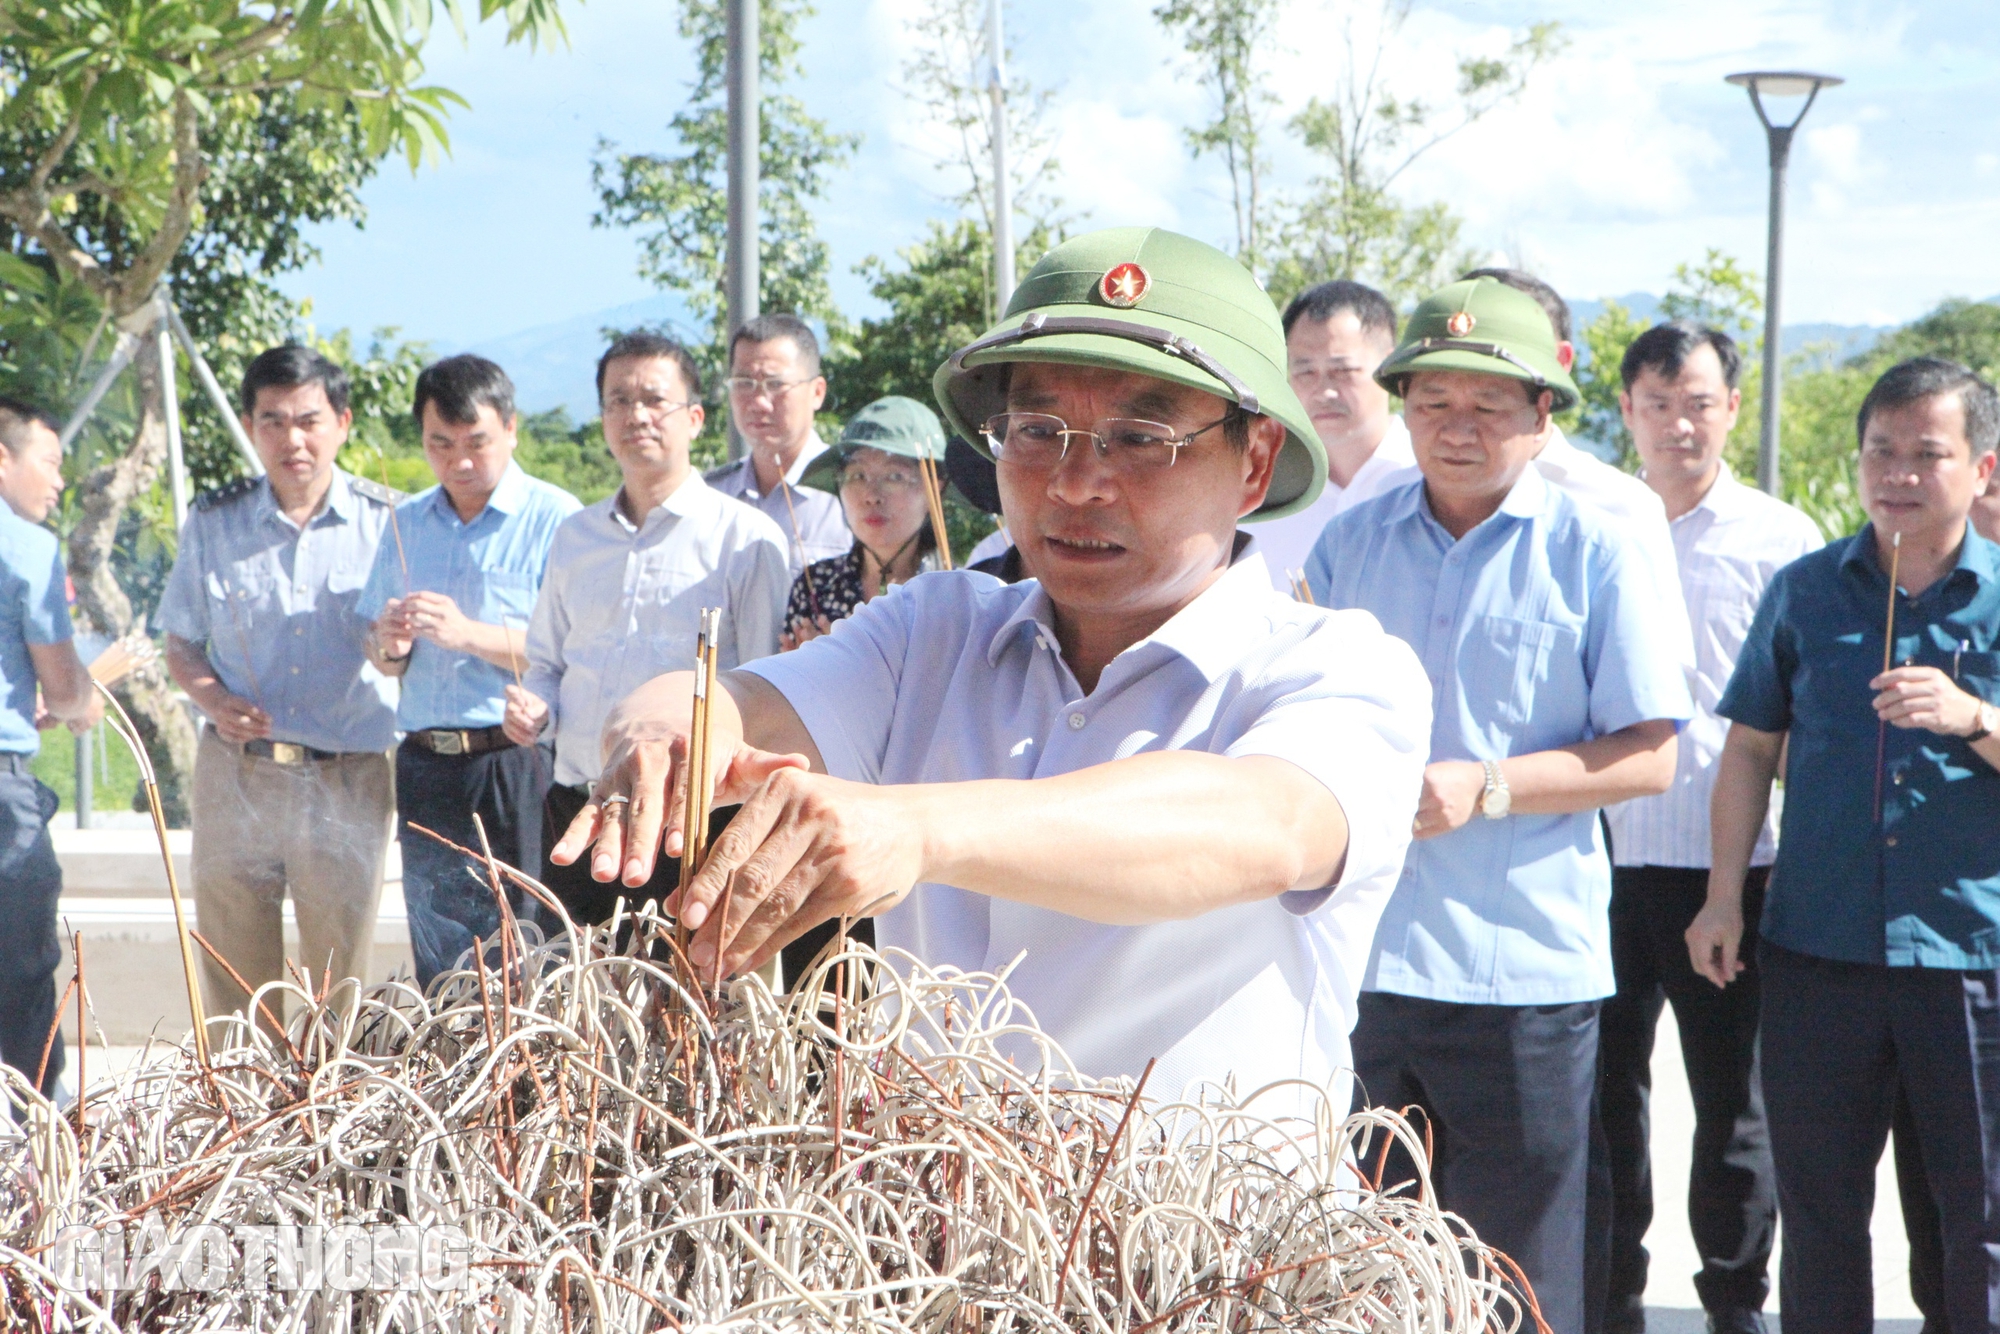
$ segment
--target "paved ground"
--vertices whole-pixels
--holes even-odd
[[[1705,1334],[1705,1323],[1691,1279],[1700,1265],[1686,1224],[1686,1185],[1693,1116],[1681,1063],[1677,1033],[1669,1010],[1662,1022],[1654,1060],[1654,1155],[1657,1217],[1647,1243],[1652,1256],[1648,1314],[1648,1334]],[[1889,1158],[1886,1154],[1878,1174],[1874,1222],[1877,1334],[1917,1334],[1921,1321],[1909,1295],[1906,1276],[1907,1251]],[[91,1070],[121,1070],[141,1053],[138,1047],[94,1048],[86,1058]],[[1767,1310],[1778,1310],[1775,1290]],[[1781,1322],[1771,1321],[1774,1334]],[[1772,1269],[1775,1288],[1776,1256]]]
[[[1700,1263],[1687,1227],[1686,1189],[1693,1114],[1681,1062],[1677,1033],[1670,1008],[1662,1021],[1654,1056],[1653,1155],[1656,1194],[1655,1221],[1646,1243],[1651,1254],[1648,1306],[1648,1334],[1704,1334],[1706,1326],[1692,1282]],[[1878,1171],[1872,1230],[1875,1253],[1877,1334],[1917,1334],[1922,1319],[1910,1298],[1907,1280],[1907,1249],[1889,1156],[1886,1152]],[[1777,1255],[1772,1262],[1773,1293],[1766,1310],[1776,1312]]]

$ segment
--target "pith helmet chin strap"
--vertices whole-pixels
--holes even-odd
[[[1186,361],[1223,383],[1243,410],[1254,415],[1260,412],[1257,395],[1225,366],[1193,342],[1168,330],[1122,320],[1094,317],[1051,317],[1038,313],[1028,315],[1019,325],[990,335],[954,352],[948,364],[954,373],[964,372],[968,356],[1036,338],[1064,334],[1087,334],[1135,341]]]

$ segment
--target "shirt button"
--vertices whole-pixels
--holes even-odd
[[[1081,730],[1086,726],[1087,720],[1086,715],[1080,711],[1071,713],[1068,717],[1068,724],[1072,730]]]
[[[1892,835],[1887,837],[1885,841],[1886,846],[1891,847],[1897,846],[1898,842],[1897,837]]]
[[[1892,782],[1895,785],[1902,785],[1905,780],[1905,774],[1899,771],[1893,775]]]

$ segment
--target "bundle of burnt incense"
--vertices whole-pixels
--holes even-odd
[[[88,671],[93,680],[105,685],[115,684],[158,657],[158,647],[142,633],[134,631],[112,642],[89,663]]]
[[[938,560],[942,569],[949,570],[954,568],[944,505],[942,485],[935,460],[928,455],[919,455],[917,461],[924,487],[929,518],[935,542]]]
[[[402,982],[372,987],[354,1006],[326,998],[305,977],[259,990],[253,1009],[297,1012],[280,1035],[236,1017],[219,1021],[211,1059],[168,1047],[61,1111],[8,1072],[20,1135],[0,1142],[0,1326],[42,1330],[469,1331],[878,1331],[905,1334],[986,1331],[1509,1331],[1523,1322],[1495,1257],[1427,1194],[1390,1193],[1354,1164],[1358,1140],[1394,1134],[1422,1161],[1423,1145],[1395,1115],[1324,1106],[1304,1122],[1260,1111],[1260,1097],[1147,1100],[1133,1081],[1081,1078],[998,976],[940,970],[836,940],[788,996],[747,975],[716,990],[688,964],[670,920],[649,904],[590,931],[565,924],[551,940],[522,924],[503,950],[489,940],[422,994]],[[526,877],[467,856],[481,884],[504,873],[543,898]]]

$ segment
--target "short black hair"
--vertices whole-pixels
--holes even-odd
[[[246,366],[239,387],[239,406],[244,416],[254,414],[258,392],[265,388],[291,389],[315,383],[321,387],[335,414],[347,412],[350,399],[349,377],[338,364],[311,348],[297,344],[287,344],[263,351]]]
[[[1869,390],[1857,414],[1857,442],[1864,440],[1868,423],[1875,410],[1900,406],[1934,396],[1958,394],[1962,403],[1971,458],[1975,460],[2000,448],[2000,398],[1993,385],[1964,365],[1937,356],[1906,359],[1883,373]]]
[[[26,428],[32,424],[39,424],[59,436],[63,425],[52,413],[29,401],[9,396],[0,396],[0,447],[4,447],[10,454],[17,453],[26,445]]]
[[[1471,270],[1461,275],[1461,281],[1479,278],[1489,278],[1529,295],[1543,307],[1559,342],[1573,342],[1571,316],[1568,305],[1552,286],[1524,270],[1502,267],[1486,267]]]
[[[1668,378],[1678,375],[1691,355],[1704,344],[1713,348],[1720,364],[1725,383],[1731,390],[1738,386],[1742,363],[1740,351],[1733,339],[1723,332],[1689,319],[1678,319],[1659,324],[1640,334],[1628,347],[1621,362],[1620,371],[1623,387],[1629,392],[1642,370],[1651,368]]]
[[[1301,317],[1323,323],[1341,312],[1353,313],[1365,333],[1380,335],[1393,345],[1398,334],[1398,320],[1393,306],[1382,293],[1364,284],[1346,280],[1337,280],[1319,284],[1300,293],[1289,302],[1282,316],[1283,331],[1288,335]]]
[[[667,359],[677,366],[692,401],[700,402],[703,390],[701,374],[693,356],[686,347],[675,339],[650,330],[635,330],[619,334],[601,356],[596,366],[596,385],[598,396],[602,402],[605,377],[610,362],[621,359]]]
[[[742,342],[762,343],[782,338],[790,340],[795,346],[805,369],[812,375],[820,374],[821,350],[817,339],[809,325],[795,313],[773,313],[755,317],[742,324],[731,336],[727,352],[732,363],[735,349]]]
[[[466,353],[440,359],[425,368],[418,376],[415,387],[412,413],[420,429],[424,423],[424,407],[434,404],[442,420],[462,425],[477,421],[479,406],[490,406],[503,425],[511,425],[515,417],[515,390],[511,381],[499,364],[475,354]]]

